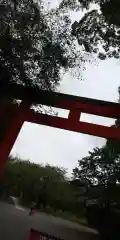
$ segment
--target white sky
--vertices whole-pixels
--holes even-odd
[[[104,139],[100,138],[67,131],[29,123],[25,123],[12,150],[11,154],[19,156],[24,159],[28,159],[33,162],[44,164],[48,163],[54,165],[62,166],[68,169],[69,174],[76,165],[78,160],[87,155],[88,151],[92,149],[93,147],[100,146],[104,143]],[[84,81],[74,80],[71,74],[67,74],[64,76],[60,86],[60,90],[62,93],[66,93],[80,96],[93,98],[110,101],[117,102],[118,98],[118,86],[120,86],[120,82],[119,78],[120,74],[120,60],[111,59],[111,60],[100,61],[98,65],[86,63],[86,71],[82,72]],[[104,124],[109,126],[114,120],[99,118],[95,118],[94,116],[82,115],[82,120],[92,122]],[[67,116],[68,112],[62,111],[63,116]],[[77,20],[79,17],[79,13],[76,16]],[[71,19],[75,18],[75,14]]]

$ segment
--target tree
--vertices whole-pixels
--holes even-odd
[[[119,58],[120,54],[120,33],[119,29],[120,25],[120,11],[119,13],[120,4],[119,0],[109,0],[111,1],[105,0],[79,0],[80,5],[80,9],[86,9],[87,11],[83,17],[79,22],[75,21],[72,26],[72,33],[77,39],[79,44],[84,47],[85,51],[91,53],[97,53],[98,57],[103,60],[107,57],[111,58],[112,57]],[[92,8],[91,10],[91,4],[94,4],[92,3],[96,4],[94,9]]]
[[[112,237],[111,239],[116,236],[118,237],[120,233],[119,228],[120,214],[119,216],[120,202],[120,150],[116,149],[116,144],[113,144],[113,142],[108,142],[101,148],[96,148],[89,152],[89,155],[80,160],[79,160],[77,169],[76,167],[73,172],[75,179],[77,178],[80,182],[86,180],[84,186],[85,192],[84,190],[83,196],[85,200],[86,211],[86,215],[88,222],[92,227],[98,229],[102,236],[106,236]],[[119,145],[120,147],[120,142]]]
[[[36,3],[32,0],[29,1],[17,1],[3,2],[7,5],[1,6],[8,10],[6,10],[6,18],[4,21],[6,25],[5,31],[3,27],[0,36],[0,49],[1,49],[0,53],[1,59],[0,64],[2,69],[6,69],[9,73],[10,80],[20,84],[24,84],[32,86],[37,86],[42,89],[53,90],[58,83],[60,79],[59,75],[59,71],[61,67],[67,67],[67,58],[65,57],[65,53],[63,49],[59,43],[53,41],[52,37],[53,33],[51,32],[47,23],[41,10],[41,6]],[[3,78],[3,74],[1,77]],[[4,81],[5,84],[5,78]]]
[[[54,39],[58,42],[65,51],[65,55],[67,59],[69,68],[68,71],[72,74],[73,78],[81,79],[82,78],[81,74],[81,70],[83,70],[86,68],[85,67],[84,63],[87,61],[84,56],[83,52],[81,52],[81,51],[77,45],[76,38],[71,33],[71,24],[70,13],[72,9],[72,5],[77,7],[77,2],[72,4],[72,1],[66,2],[68,1],[62,1],[56,9],[52,9],[49,13],[48,11],[45,16],[48,20],[50,29],[53,34]],[[71,9],[70,7],[71,5]]]
[[[84,195],[85,199],[86,197],[91,200],[95,198],[98,199],[98,202],[105,203],[107,204],[109,202],[113,203],[113,202],[118,204],[120,199],[119,196],[120,186],[119,188],[120,182],[120,144],[119,142],[107,141],[105,145],[101,148],[96,148],[89,152],[89,155],[85,157],[78,161],[78,167],[76,167],[73,171],[74,178],[79,180],[80,182],[83,181],[85,182],[84,187],[86,190]]]
[[[10,193],[16,196],[20,197],[22,191],[23,195],[23,196],[26,201],[38,200],[40,190],[44,194],[43,198],[45,197],[45,193],[49,195],[53,193],[50,192],[51,187],[51,183],[52,183],[56,182],[58,186],[59,182],[65,181],[65,170],[57,167],[54,167],[47,165],[45,167],[35,164],[28,162],[30,161],[25,161],[18,158],[9,157],[8,162],[7,161],[3,180],[5,188],[4,189],[5,194],[10,194]],[[32,190],[31,192],[31,188],[32,186]],[[45,188],[42,187],[46,186],[45,187]]]
[[[80,67],[78,64],[84,62],[84,59],[78,55],[78,51],[75,44],[75,38],[71,35],[70,30],[70,21],[69,14],[65,12],[62,8],[57,9],[46,12],[42,5],[41,0],[38,4],[35,0],[26,1],[24,0],[16,1],[12,0],[8,2],[9,1],[4,0],[1,6],[1,12],[5,12],[1,16],[1,32],[0,36],[1,60],[1,67],[3,70],[4,74],[1,75],[2,80],[5,73],[5,69],[7,69],[10,80],[21,84],[39,87],[39,88],[49,90],[54,90],[58,84],[60,80],[60,72],[61,68],[63,69],[74,68],[76,65]],[[5,77],[4,82],[5,84]]]

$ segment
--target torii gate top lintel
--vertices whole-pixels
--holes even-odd
[[[87,114],[92,114],[106,117],[115,118],[115,119],[119,117],[120,117],[120,104],[118,103],[111,102],[99,100],[88,98],[71,95],[59,93],[57,92],[52,92],[40,90],[36,89],[38,88],[26,87],[15,84],[9,84],[8,88],[4,89],[6,90],[1,93],[3,94],[13,98],[18,99],[32,103],[37,104],[45,105],[55,107],[69,110],[78,109],[82,112],[89,113]]]

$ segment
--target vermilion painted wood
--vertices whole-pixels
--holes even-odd
[[[25,115],[26,117],[27,110],[29,110],[29,104],[23,102],[18,109],[14,108],[15,110],[15,114],[16,114],[9,130],[2,143],[1,145],[0,143],[0,175],[2,175],[4,167],[5,164],[7,160],[13,146],[16,140],[22,126],[25,120]]]
[[[38,230],[31,229],[30,232],[28,240],[62,240],[62,239],[52,236],[49,235],[45,233],[37,231]]]
[[[10,128],[4,140],[0,146],[0,171],[2,172],[5,163],[17,137],[22,126],[25,121],[49,126],[76,132],[84,133],[109,139],[120,140],[120,128],[102,126],[100,125],[83,122],[80,121],[80,116],[82,112],[102,116],[113,118],[120,118],[120,104],[96,100],[87,98],[83,98],[64,94],[43,91],[39,91],[35,89],[27,88],[12,84],[7,88],[5,93],[0,93],[4,95],[7,94],[7,96],[18,99],[23,100],[23,102],[18,109],[11,105],[8,110],[13,112],[14,117],[15,116]],[[50,106],[69,110],[69,115],[67,119],[61,118],[55,116],[51,116],[45,115],[39,113],[35,113],[34,111],[29,109],[31,102],[35,103],[39,103]],[[7,117],[8,112],[5,112],[3,115]]]
[[[68,119],[58,117],[54,116],[50,116],[38,113],[35,113],[34,111],[27,109],[29,110],[24,109],[24,121],[26,121],[38,124],[47,125],[51,127],[54,127],[67,130],[84,133],[109,139],[120,140],[120,130],[119,128],[111,127],[104,126],[90,123],[84,122],[79,122],[80,114],[79,110],[76,110],[70,111]],[[13,109],[11,106],[11,110],[13,111]],[[12,132],[13,134],[13,131]]]
[[[82,112],[108,117],[112,118],[116,118],[120,117],[120,104],[111,102],[104,101],[93,99],[75,96],[66,94],[51,92],[46,91],[38,90],[35,88],[26,87],[14,84],[9,84],[8,88],[4,90],[6,90],[6,92],[2,92],[3,95],[5,95],[9,96],[13,98],[19,99],[30,102],[44,105],[56,107],[69,110],[78,109]]]
[[[26,117],[26,120],[33,123],[45,125],[52,127],[63,129],[76,132],[89,134],[95,136],[97,136],[109,139],[116,140],[120,140],[120,128],[110,127],[93,124],[85,122],[81,122],[75,118],[75,122],[74,119],[74,114],[71,119],[71,117],[67,119],[59,117],[54,116],[50,116],[38,113],[34,113],[31,109]]]

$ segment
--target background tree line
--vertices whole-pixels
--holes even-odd
[[[83,198],[80,198],[80,191],[77,186],[72,183],[74,182],[66,177],[66,171],[65,169],[48,165],[45,166],[39,165],[13,157],[10,157],[7,162],[5,169],[4,176],[1,182],[0,187],[0,193],[1,199],[9,199],[10,195],[19,198],[20,203],[28,207],[30,206],[32,202],[36,202],[36,205],[39,210],[46,211],[52,214],[56,212],[63,212],[67,214],[66,217],[70,216],[74,216],[84,218],[84,208],[83,210],[84,203]],[[82,187],[81,190],[82,193]]]

